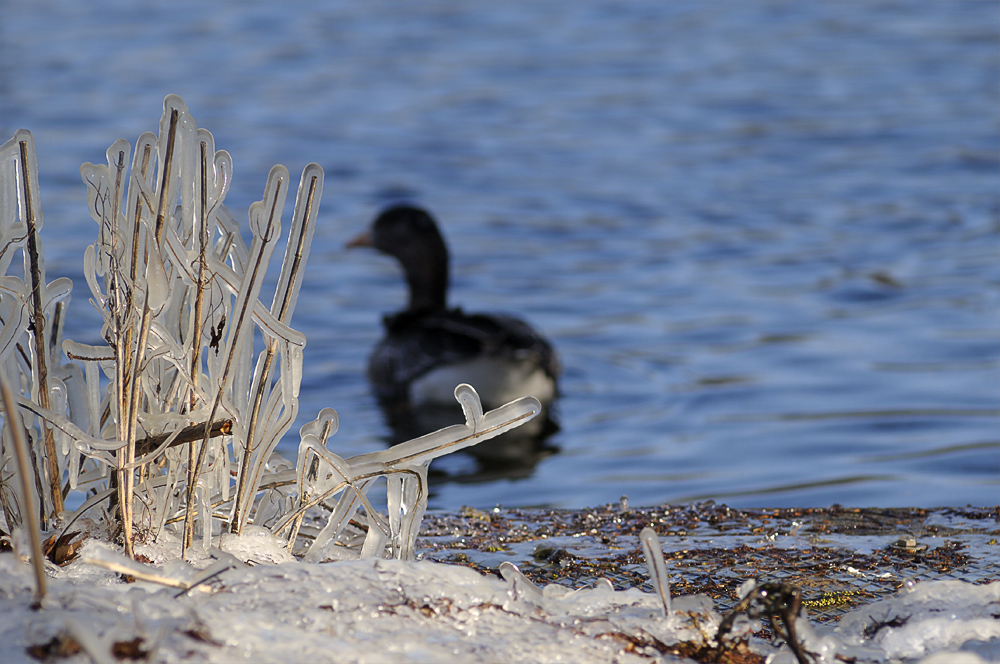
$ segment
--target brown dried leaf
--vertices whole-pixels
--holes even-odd
[[[52,638],[48,643],[28,646],[26,650],[28,655],[38,660],[47,662],[56,659],[62,659],[81,653],[81,647],[72,637],[64,633]]]
[[[112,646],[111,652],[114,657],[119,660],[142,660],[147,658],[149,653],[143,649],[144,639],[140,636],[130,640],[115,642]]]
[[[60,566],[64,566],[73,560],[78,556],[80,547],[87,538],[87,534],[79,531],[74,531],[65,533],[60,536],[52,535],[43,545],[43,551],[46,557],[52,562]]]

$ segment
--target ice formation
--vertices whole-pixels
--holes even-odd
[[[84,546],[79,559],[63,568],[49,567],[51,590],[41,611],[31,610],[31,569],[9,553],[0,557],[0,661],[13,664],[62,648],[81,648],[94,662],[120,661],[122,649],[136,648],[145,661],[284,662],[292,652],[298,660],[320,662],[466,662],[471,661],[590,662],[711,661],[719,617],[706,597],[675,597],[668,617],[657,594],[614,590],[606,579],[576,591],[555,584],[539,589],[508,562],[501,567],[502,580],[460,566],[372,558],[321,564],[298,563],[269,531],[251,527],[240,536],[227,535],[216,548],[188,563],[178,561],[179,540],[136,546],[156,567],[131,561],[117,549],[91,539]],[[815,662],[907,662],[927,664],[983,664],[1000,658],[1000,581],[986,586],[950,582],[927,582],[847,614],[836,627],[812,628],[803,620],[804,646]],[[797,662],[787,647],[752,640],[752,648],[774,664]],[[115,570],[152,575],[130,584],[122,583]]]
[[[848,614],[833,628],[813,628],[794,602],[769,608],[783,614],[801,637],[798,651],[750,639],[756,616],[722,618],[706,597],[671,597],[668,572],[655,531],[645,529],[639,540],[656,594],[616,590],[606,578],[578,591],[555,585],[539,588],[509,562],[499,565],[500,579],[457,566],[412,561],[427,496],[427,466],[434,458],[493,437],[538,415],[540,404],[530,396],[485,413],[472,387],[455,388],[466,421],[384,451],[344,459],[328,448],[339,422],[335,410],[325,409],[299,430],[300,449],[294,466],[272,452],[297,416],[305,337],[290,326],[323,188],[323,169],[311,163],[301,173],[280,275],[269,307],[260,300],[264,273],[276,248],[291,177],[282,165],[271,169],[262,200],[249,207],[250,247],[224,203],[232,173],[231,159],[193,119],[180,97],[167,96],[158,134],[142,134],[133,148],[120,139],[107,150],[107,163],[80,168],[99,238],[85,252],[85,272],[92,303],[102,315],[105,345],[86,345],[60,339],[72,285],[66,278],[47,281],[40,235],[42,220],[32,134],[21,129],[0,150],[0,376],[12,389],[4,420],[0,477],[3,528],[14,551],[0,553],[0,661],[11,663],[58,659],[230,662],[239,659],[257,662],[315,661],[398,662],[532,661],[559,662],[717,661],[724,647],[771,662],[907,662],[973,664],[1000,658],[1000,586],[931,581]],[[33,448],[30,461],[14,442],[16,406]],[[47,559],[23,545],[41,530],[49,534]],[[369,496],[378,483],[385,483],[385,512]],[[303,521],[309,509],[326,515],[320,528]],[[747,585],[747,608],[768,594]],[[15,474],[30,490],[11,500]],[[10,273],[19,251],[24,267]],[[41,502],[31,510],[31,489]]]
[[[241,533],[251,524],[285,536],[288,548],[315,562],[333,554],[348,558],[389,555],[409,559],[427,497],[427,466],[434,458],[493,437],[536,416],[539,402],[529,396],[484,414],[474,388],[462,384],[455,391],[467,421],[382,452],[345,460],[326,447],[337,428],[337,412],[327,408],[300,430],[300,450],[296,467],[272,453],[297,416],[305,337],[290,326],[322,196],[324,171],[316,164],[306,165],[300,177],[279,277],[269,307],[261,300],[264,274],[279,242],[290,177],[284,165],[271,168],[262,199],[249,207],[249,247],[224,202],[233,172],[230,154],[215,149],[213,134],[198,126],[179,96],[166,97],[158,134],[143,133],[133,148],[121,138],[106,151],[107,163],[81,166],[90,215],[98,225],[97,241],[85,249],[85,275],[92,302],[103,318],[104,346],[59,339],[72,284],[65,278],[46,283],[40,233],[42,224],[32,134],[23,129],[0,148],[0,266],[6,275],[16,253],[24,255],[21,273],[0,277],[0,369],[11,385],[36,450],[32,472],[45,515],[37,526],[61,538],[72,534],[77,519],[85,516],[108,539],[120,537],[130,557],[138,543],[180,533],[183,557],[194,543],[204,552],[224,532]],[[316,533],[300,528],[303,512],[316,505],[328,506],[329,523]],[[13,477],[15,449],[5,427],[3,453],[4,485]],[[4,521],[16,526],[30,512],[4,500]],[[386,484],[385,514],[367,496],[378,482]],[[74,492],[76,512],[64,512],[63,498]]]

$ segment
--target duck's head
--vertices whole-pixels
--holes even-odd
[[[425,210],[407,205],[396,205],[381,212],[367,231],[348,242],[347,247],[372,247],[397,259],[404,270],[410,291],[409,310],[415,311],[446,309],[449,258],[447,247],[435,221]]]

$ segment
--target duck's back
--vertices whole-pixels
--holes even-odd
[[[453,390],[458,383],[466,382],[476,388],[485,406],[491,408],[523,395],[533,395],[545,403],[555,396],[555,381],[559,371],[557,356],[549,343],[532,328],[521,320],[501,314],[466,314],[457,308],[427,312],[406,311],[385,319],[386,335],[374,350],[369,363],[369,378],[379,399],[389,402],[409,402],[414,405],[454,403]]]

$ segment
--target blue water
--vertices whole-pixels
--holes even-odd
[[[911,3],[881,1],[575,3],[139,1],[0,0],[0,137],[26,126],[37,138],[48,274],[77,280],[69,337],[98,340],[82,277],[82,248],[94,236],[77,170],[83,161],[100,161],[113,140],[156,128],[165,94],[180,93],[196,118],[235,159],[235,179],[227,203],[243,219],[274,162],[298,171],[311,160],[324,165],[327,177],[319,227],[294,325],[308,335],[300,421],[327,405],[339,409],[342,425],[332,447],[345,456],[379,449],[390,432],[363,379],[366,354],[380,334],[380,314],[403,305],[403,283],[390,260],[340,249],[386,202],[406,197],[429,206],[442,222],[454,255],[453,301],[469,309],[518,311],[552,337],[565,366],[553,453],[515,475],[479,476],[469,457],[441,459],[432,505],[587,506],[628,496],[635,505],[711,498],[738,506],[995,504],[1000,498],[1000,12],[994,0]]]

